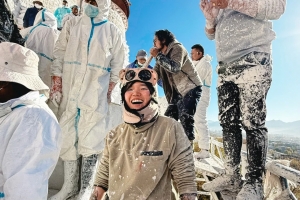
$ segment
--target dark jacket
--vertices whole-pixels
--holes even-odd
[[[156,57],[156,64],[153,69],[158,73],[159,79],[162,79],[164,92],[167,100],[170,104],[174,90],[183,97],[191,90],[198,86],[202,85],[200,78],[196,69],[188,55],[188,53],[181,43],[176,40],[169,44],[165,55],[160,52]]]
[[[33,26],[34,22],[36,16],[39,11],[36,7],[32,7],[27,9],[23,19],[23,27],[26,28],[32,26]]]
[[[126,68],[139,68],[138,63],[137,65],[137,60],[135,60],[135,61],[126,66]],[[150,65],[148,65],[149,70],[150,69],[152,69],[154,68]]]
[[[5,1],[0,1],[0,43],[3,42],[13,42],[22,45],[24,45],[24,40],[20,34],[17,26],[14,22],[13,17],[10,11],[9,7],[7,3],[7,0],[3,0]]]

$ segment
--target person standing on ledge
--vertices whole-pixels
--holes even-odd
[[[218,78],[217,88],[218,94],[219,120],[223,130],[223,140],[225,155],[225,174],[202,186],[204,190],[217,192],[225,190],[236,191],[238,194],[236,200],[259,200],[263,199],[263,193],[262,178],[265,168],[266,157],[268,145],[268,138],[267,129],[265,125],[266,113],[266,97],[272,81],[272,70],[271,43],[275,38],[275,34],[272,28],[272,20],[278,19],[284,12],[287,0],[201,0],[200,7],[206,19],[205,33],[209,39],[216,41],[217,60],[219,64],[217,68]],[[247,170],[245,183],[242,185],[240,170],[242,139],[242,135],[241,126],[246,131],[248,168]]]

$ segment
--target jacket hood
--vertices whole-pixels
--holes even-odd
[[[98,5],[99,13],[97,17],[95,18],[102,20],[106,20],[108,17],[109,13],[109,9],[111,5],[111,0],[96,0],[96,1]]]
[[[212,60],[212,56],[211,56],[207,54],[208,55],[204,55],[202,59],[203,59],[208,62],[211,62]]]
[[[40,11],[39,11],[36,16],[35,19],[33,27],[34,26],[35,26],[41,23],[42,23],[52,28],[57,29],[57,22],[56,18],[52,13],[45,9],[44,9]]]
[[[19,106],[23,106],[35,104],[32,102],[36,102],[40,100],[44,101],[48,99],[46,99],[40,96],[38,91],[32,91],[18,98],[12,99],[4,103],[0,103],[0,117],[2,117],[8,114],[13,111],[13,109]]]
[[[196,65],[201,61],[202,62],[207,62],[211,63],[212,61],[212,57],[209,55],[204,55],[202,59],[195,61],[193,61],[193,64]]]

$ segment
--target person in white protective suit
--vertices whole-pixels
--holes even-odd
[[[45,9],[39,11],[35,18],[34,25],[28,28],[21,31],[22,36],[25,38],[25,47],[26,47],[34,51],[39,57],[39,75],[45,84],[49,87],[51,87],[51,67],[53,60],[53,52],[54,46],[57,40],[59,35],[59,31],[57,29],[57,24],[55,16],[49,11]]]
[[[212,67],[211,65],[212,57],[208,55],[204,55],[204,48],[199,44],[194,44],[191,49],[191,57],[194,64],[202,82],[203,82],[202,93],[200,100],[197,106],[196,111],[194,118],[195,119],[196,137],[196,142],[198,142],[198,145],[201,150],[200,152],[194,152],[194,157],[201,159],[209,157],[209,134],[207,122],[206,117],[207,109],[209,105],[210,99],[210,88],[212,80]]]
[[[54,48],[54,60],[52,68],[52,85],[50,99],[60,104],[58,114],[63,136],[63,143],[60,156],[64,162],[64,183],[62,188],[59,193],[50,198],[51,200],[58,199],[65,199],[78,193],[78,174],[79,176],[78,158],[82,155],[81,178],[81,183],[79,199],[85,194],[86,188],[92,188],[92,174],[95,168],[98,155],[103,151],[105,143],[104,141],[107,133],[113,126],[118,125],[112,123],[110,112],[111,93],[115,85],[118,81],[118,73],[123,68],[125,56],[123,37],[115,25],[107,20],[111,0],[98,0],[90,1],[86,0],[83,4],[84,15],[81,17],[76,17],[67,21]],[[115,123],[121,123],[121,114],[114,119]]]
[[[47,199],[48,189],[48,180],[53,171],[58,160],[61,144],[61,131],[56,118],[45,102],[45,97],[38,93],[44,90],[49,90],[48,86],[44,84],[38,74],[38,56],[31,50],[14,43],[4,42],[0,44],[0,55],[5,55],[0,57],[0,139],[1,143],[0,148],[0,200],[15,200],[19,199],[26,200],[42,200]]]
[[[77,5],[73,5],[71,8],[72,12],[70,13],[65,15],[62,20],[62,26],[63,28],[67,20],[68,21],[70,19],[75,17],[78,16],[79,11],[77,10],[79,9]]]

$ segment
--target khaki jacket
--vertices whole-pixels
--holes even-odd
[[[159,199],[170,200],[172,191],[171,184],[171,177],[176,182],[180,194],[191,193],[197,193],[193,158],[191,145],[180,123],[170,118],[159,116],[156,121],[147,124],[139,128],[133,126],[125,123],[121,124],[109,133],[106,140],[106,146],[104,150],[100,165],[98,169],[95,184],[108,189],[108,193],[110,200],[115,200],[124,199],[128,200],[145,199]]]
[[[176,40],[169,44],[165,55],[161,53],[158,54],[156,58],[156,64],[154,68],[158,74],[159,78],[163,80],[163,86],[166,98],[170,104],[174,91],[184,96],[191,90],[198,86],[202,85],[200,78],[186,50],[181,43]]]

